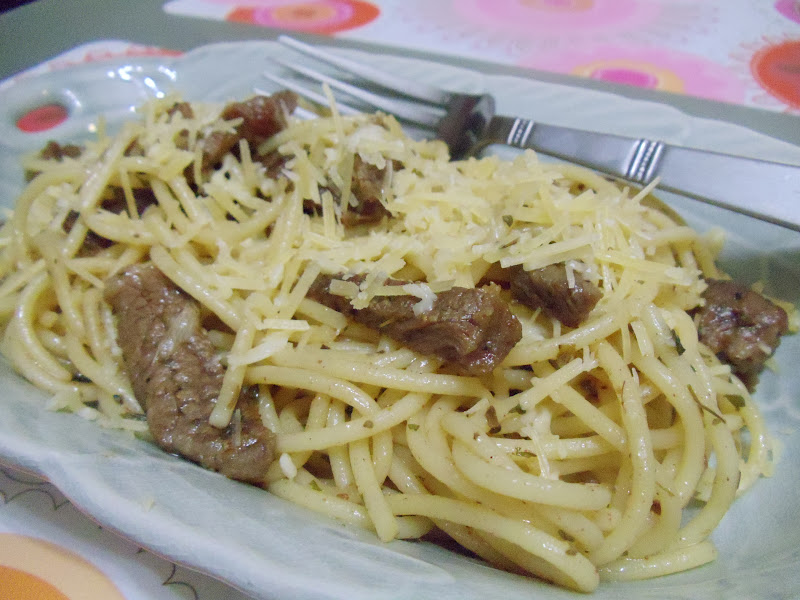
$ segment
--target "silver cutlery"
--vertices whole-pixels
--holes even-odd
[[[642,186],[657,180],[657,187],[789,228],[800,232],[800,166],[762,160],[679,146],[643,138],[633,138],[542,123],[530,119],[496,114],[494,98],[489,94],[474,95],[451,92],[419,82],[399,78],[388,72],[321,49],[286,36],[279,36],[281,43],[303,54],[338,68],[358,78],[359,85],[349,83],[293,62],[277,61],[291,71],[345,93],[371,107],[394,115],[400,120],[432,133],[447,144],[454,160],[474,155],[493,143],[519,148],[529,148],[541,153],[581,165]],[[326,97],[290,79],[264,73],[267,78],[315,102],[327,105]],[[361,111],[337,99],[336,106],[344,114]]]

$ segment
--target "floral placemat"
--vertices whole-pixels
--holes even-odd
[[[357,40],[586,77],[773,110],[800,114],[800,0],[503,0],[170,0],[163,9],[172,14],[253,24],[290,31],[334,35]]]
[[[177,565],[140,548],[135,544],[99,526],[77,510],[54,486],[35,477],[7,467],[0,467],[0,597],[4,600],[204,600],[246,600],[250,597],[216,580]]]

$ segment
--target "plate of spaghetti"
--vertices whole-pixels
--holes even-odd
[[[442,143],[409,138],[395,119],[382,113],[342,117],[333,106],[319,118],[300,118],[294,94],[270,87],[254,72],[271,68],[279,47],[261,42],[209,46],[175,59],[145,58],[22,78],[5,87],[0,162],[5,217],[0,233],[0,314],[5,394],[0,402],[0,458],[47,477],[92,518],[149,548],[263,598],[531,597],[568,598],[580,591],[607,598],[785,597],[800,592],[800,531],[793,518],[800,507],[791,465],[800,453],[797,371],[798,234],[647,188],[638,190],[526,151],[451,162]],[[661,105],[521,79],[488,76],[430,63],[355,53],[360,57],[444,87],[492,91],[503,111],[579,127],[629,133],[800,164],[800,149],[729,124],[695,119]],[[43,100],[63,104],[70,118],[46,133],[22,132],[12,127],[17,114]]]

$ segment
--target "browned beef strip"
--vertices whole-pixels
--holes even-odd
[[[355,206],[348,206],[342,217],[342,222],[346,227],[379,222],[384,217],[390,214],[381,202],[384,192],[383,188],[386,170],[365,161],[356,153],[354,162],[351,191],[356,201]]]
[[[409,295],[375,297],[364,309],[355,309],[348,298],[329,293],[330,282],[336,277],[321,274],[315,281],[307,296],[340,312],[355,321],[377,330],[413,350],[442,359],[449,370],[468,375],[482,375],[490,372],[501,363],[522,336],[521,325],[500,296],[497,286],[481,288],[465,288],[457,287],[438,293],[431,310],[415,315],[412,308],[420,299]],[[356,283],[363,281],[363,275],[346,278]],[[404,285],[404,281],[388,280],[388,285]]]
[[[181,102],[176,102],[167,110],[167,114],[171,117],[175,115],[176,113],[180,113],[185,119],[190,119],[194,117],[194,112],[190,103],[183,101]]]
[[[210,171],[220,163],[225,154],[237,145],[241,136],[234,133],[219,132],[218,131],[210,134],[204,141],[204,146],[201,169],[205,173]]]
[[[348,204],[342,212],[341,222],[346,227],[352,227],[380,222],[383,217],[391,214],[382,204],[381,199],[384,195],[384,183],[386,170],[364,161],[357,153],[354,160],[351,188],[352,195]],[[310,200],[305,200],[304,205],[304,212],[311,215],[321,215],[321,207]],[[341,197],[341,193],[338,187],[331,183],[324,188],[332,194],[338,201]],[[397,161],[393,161],[393,165],[396,170],[402,168],[402,164]]]
[[[558,263],[527,272],[520,264],[507,269],[512,295],[516,300],[532,309],[542,308],[545,313],[569,327],[577,327],[588,315],[602,296],[602,291],[594,284],[586,279],[579,273],[575,272],[575,287],[569,287],[565,263]]]
[[[194,117],[194,112],[190,103],[186,102],[181,102],[173,104],[167,111],[171,121],[175,114],[179,114],[186,119],[190,119]],[[185,150],[189,150],[190,133],[188,129],[181,129],[174,137],[175,146],[180,149]],[[184,173],[186,178],[193,184],[193,169],[187,168]],[[132,150],[129,148],[128,153]]]
[[[259,145],[286,127],[285,111],[289,113],[293,112],[297,104],[297,96],[292,92],[283,90],[269,96],[255,96],[247,101],[230,103],[222,110],[221,117],[226,120],[242,118],[242,123],[236,127],[235,133],[214,132],[205,139],[202,168],[204,172],[216,166],[227,152],[234,150],[240,139],[246,139],[254,157],[258,161],[257,150]]]
[[[265,167],[267,176],[272,179],[277,178],[286,164],[291,158],[291,156],[281,154],[277,149],[263,155],[258,158],[259,162]]]
[[[39,153],[39,158],[46,160],[62,161],[65,157],[74,158],[78,158],[83,151],[83,147],[78,145],[70,144],[63,145],[51,139],[42,149]],[[29,182],[39,174],[39,171],[26,170],[25,175],[25,181]]]
[[[708,286],[703,295],[706,304],[696,310],[695,315],[700,341],[707,346],[724,362],[731,365],[733,371],[752,391],[758,380],[758,376],[768,358],[780,344],[780,336],[788,332],[788,317],[785,311],[761,295],[734,281],[708,280]]]
[[[197,302],[173,284],[152,264],[133,266],[107,282],[106,297],[117,319],[118,337],[126,368],[131,377],[135,395],[145,410],[150,431],[160,447],[234,479],[260,484],[275,455],[275,437],[261,422],[256,398],[245,390],[239,398],[238,408],[241,412],[241,430],[238,437],[233,424],[225,429],[218,429],[208,423],[221,387],[224,370],[207,335],[199,323],[200,314]]]
[[[79,256],[91,256],[106,248],[110,247],[114,242],[105,238],[90,230],[87,234],[79,251]],[[101,208],[116,214],[127,212],[127,203],[122,188],[114,187],[111,190],[112,195],[101,202]],[[150,205],[157,203],[155,196],[150,187],[144,188],[133,188],[132,191],[137,212],[140,216]],[[62,229],[67,233],[69,233],[80,215],[77,211],[69,211],[62,225]]]
[[[39,154],[40,158],[47,160],[52,160],[61,161],[65,157],[78,158],[83,151],[81,146],[73,144],[68,144],[62,145],[57,142],[50,140],[45,146]]]

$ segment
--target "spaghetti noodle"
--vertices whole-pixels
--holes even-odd
[[[436,527],[499,568],[525,572],[579,591],[592,591],[600,581],[646,578],[695,567],[715,559],[709,536],[736,497],[772,468],[770,438],[746,387],[700,341],[689,311],[700,305],[706,279],[721,277],[713,262],[720,240],[698,234],[647,203],[648,189],[635,193],[577,167],[541,163],[532,151],[506,162],[495,157],[450,162],[442,143],[409,141],[392,118],[379,115],[298,120],[254,148],[242,141],[210,169],[202,169],[203,146],[213,135],[234,132],[242,120],[221,118],[219,105],[193,103],[191,114],[175,110],[175,97],[146,104],[139,122],[127,123],[116,136],[92,140],[77,155],[51,160],[31,156],[25,167],[37,174],[18,200],[14,214],[2,227],[0,317],[6,327],[1,349],[22,375],[53,396],[48,408],[70,410],[108,427],[148,431],[117,341],[116,320],[102,293],[109,278],[132,265],[150,262],[199,304],[208,333],[228,369],[211,420],[219,428],[234,422],[237,395],[242,386],[256,386],[261,422],[276,434],[278,458],[264,475],[264,486],[275,495],[376,533],[383,540],[423,537]],[[358,308],[401,293],[415,297],[415,312],[424,314],[438,294],[455,287],[477,288],[492,279],[521,327],[522,339],[489,374],[462,375],[307,296],[319,273],[361,275],[330,287]],[[571,286],[583,279],[598,287],[600,299],[577,327],[567,327],[545,311],[514,302],[499,271],[518,265],[530,270],[562,263]],[[351,180],[362,163],[381,173],[380,221],[345,226],[343,216],[354,203]],[[155,201],[137,206],[140,189],[150,190]],[[91,235],[107,242],[87,253]],[[412,286],[388,285],[388,277],[415,282]],[[110,197],[121,199],[119,211],[108,210]]]

